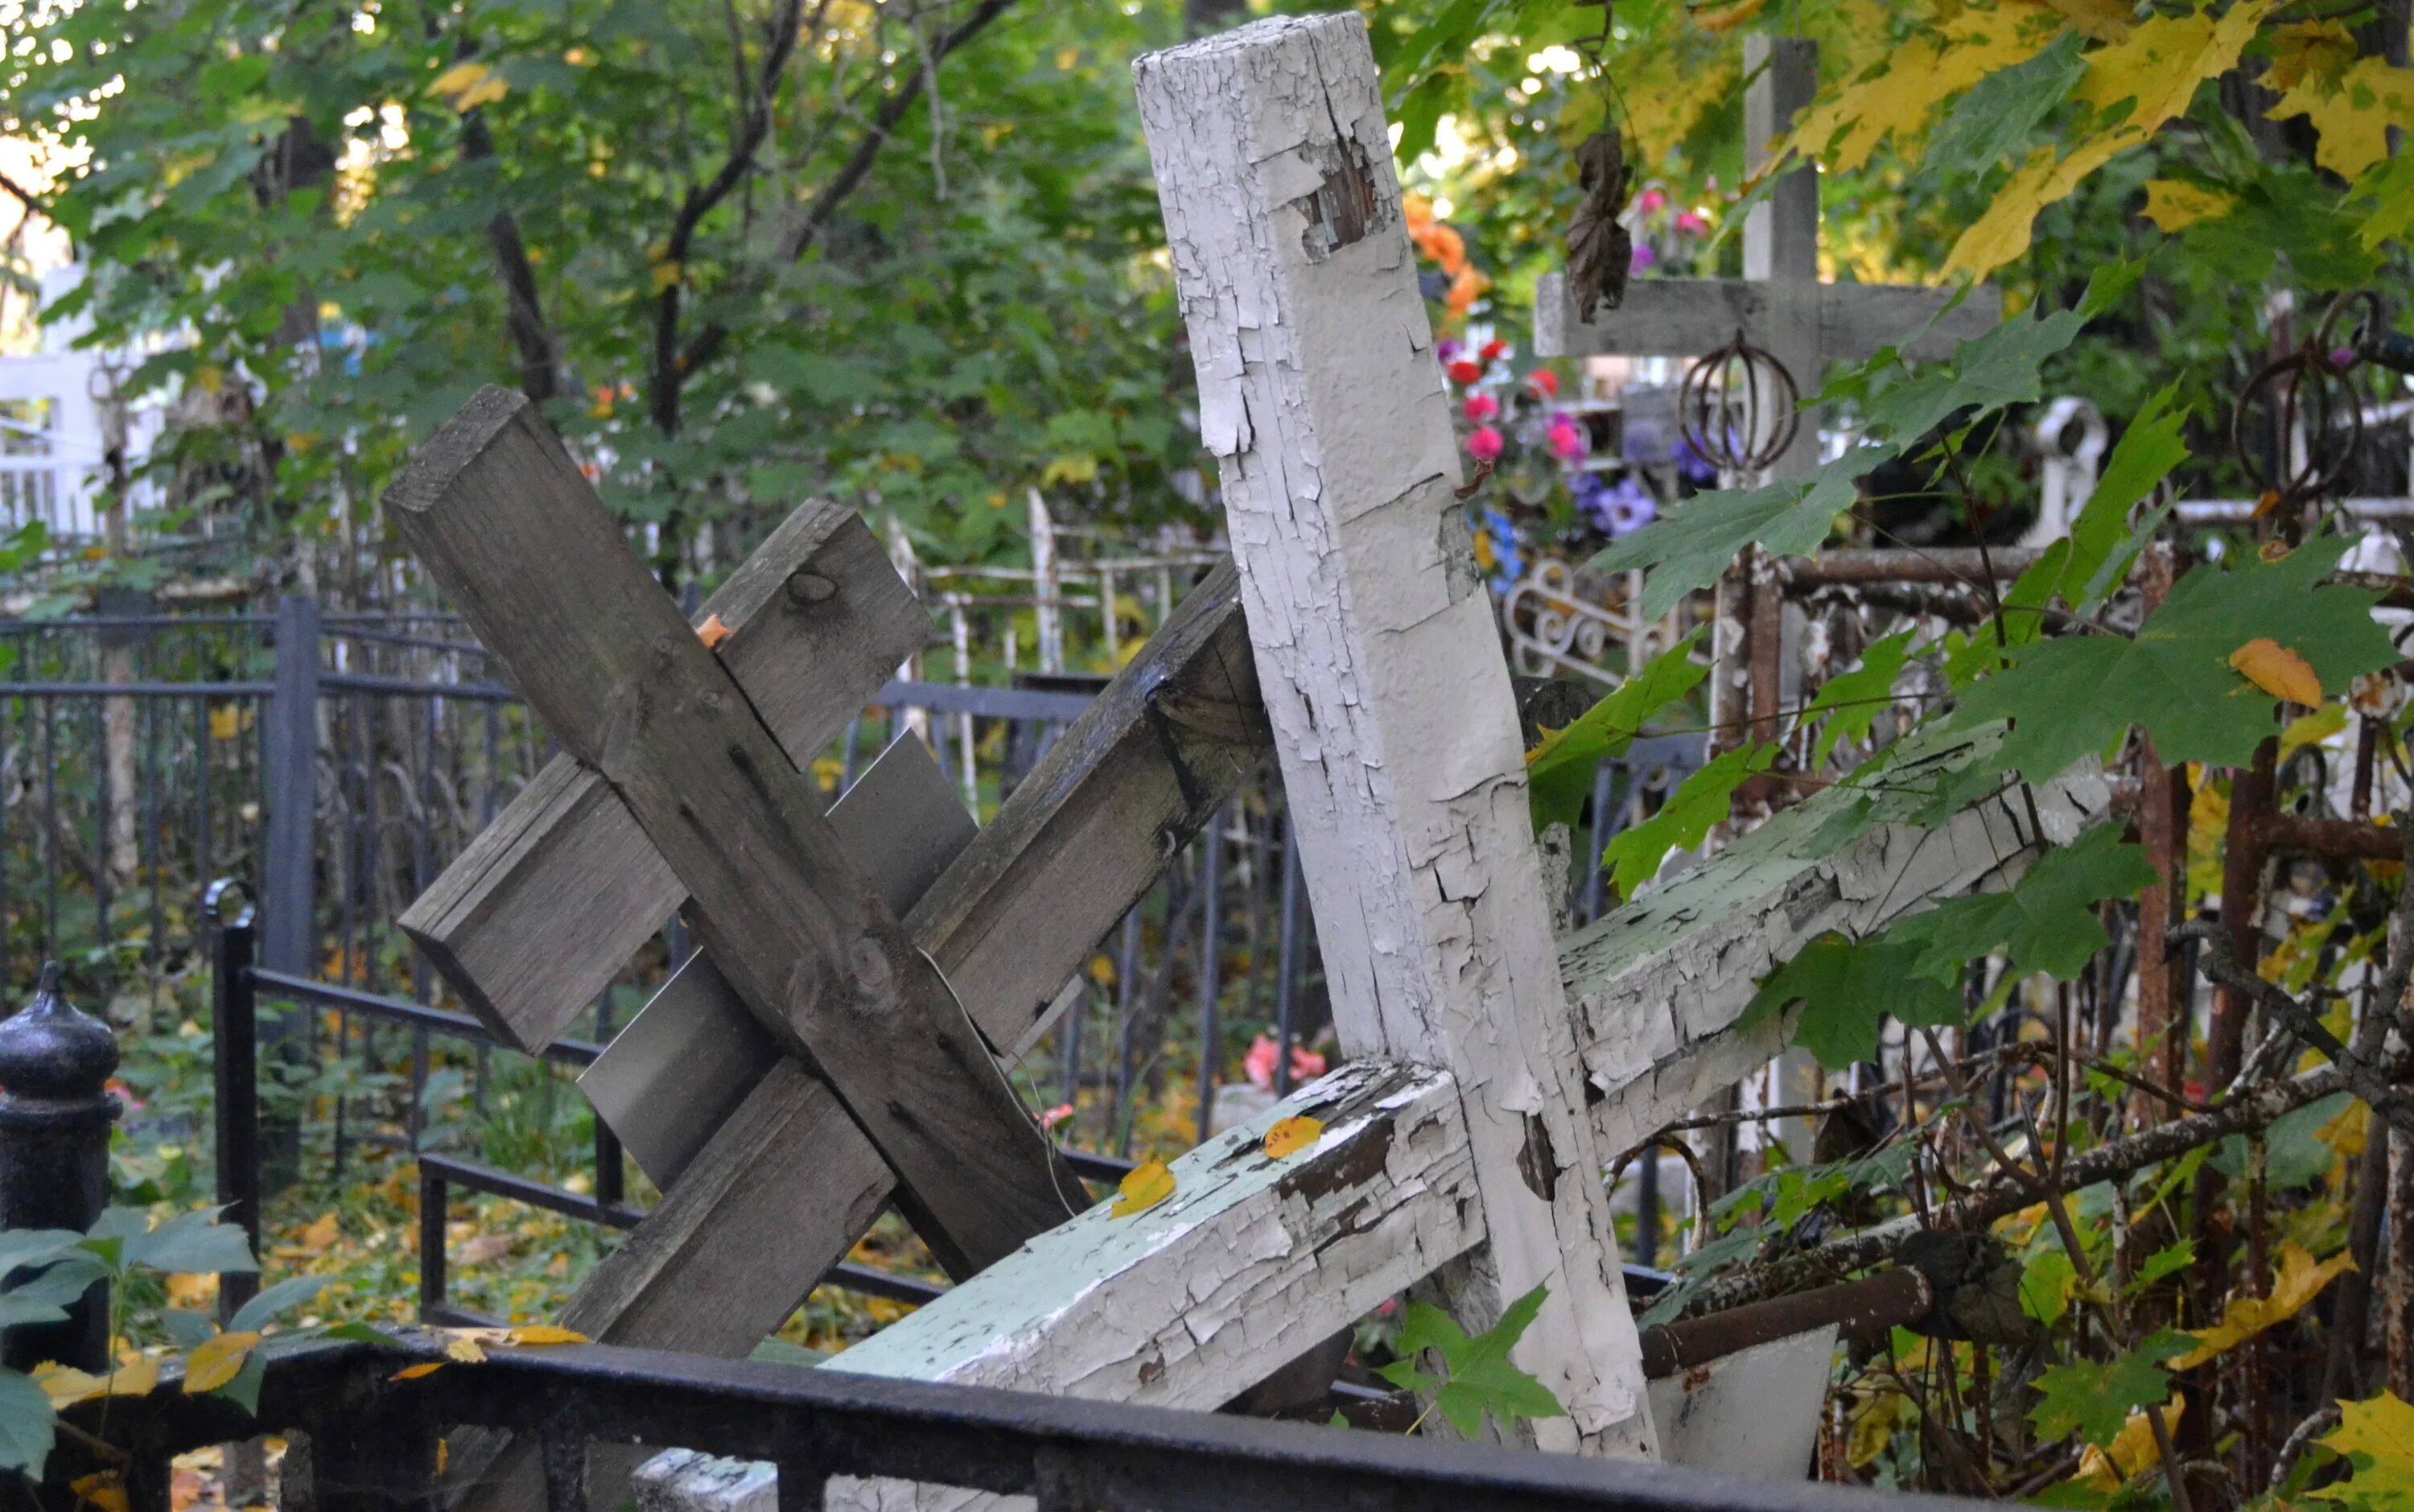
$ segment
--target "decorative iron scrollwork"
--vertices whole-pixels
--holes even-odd
[[[2333,299],[2314,333],[2290,352],[2263,365],[2247,382],[2233,409],[2230,430],[2233,452],[2258,496],[2258,515],[2290,509],[2331,493],[2342,480],[2360,445],[2362,433],[2362,404],[2347,375],[2363,360],[2390,365],[2403,340],[2389,331],[2382,304],[2375,292],[2364,289]]]

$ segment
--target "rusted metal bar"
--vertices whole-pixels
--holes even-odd
[[[1913,1324],[1927,1316],[1936,1302],[1932,1286],[1925,1274],[1906,1266],[1849,1282],[1749,1304],[1706,1316],[1643,1330],[1640,1337],[1647,1378],[1661,1379],[1752,1347],[1836,1324],[1843,1340],[1867,1342],[1884,1337],[1892,1327]]]
[[[1815,558],[1786,558],[1777,565],[1777,578],[1783,589],[1884,583],[1974,584],[1988,581],[1989,562],[1994,579],[2008,583],[2042,555],[2036,548],[1991,547],[1984,553],[1974,547],[1940,547],[1928,549],[1849,549],[1825,552]]]

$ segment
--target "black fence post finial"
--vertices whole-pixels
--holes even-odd
[[[86,1231],[97,1220],[107,1202],[109,1130],[122,1110],[106,1085],[119,1063],[119,1049],[107,1025],[69,1005],[59,993],[61,967],[55,960],[45,965],[33,1001],[0,1025],[0,1228]],[[107,1369],[108,1320],[106,1282],[96,1281],[63,1322],[7,1329],[0,1361],[18,1370],[48,1359],[93,1370]]]

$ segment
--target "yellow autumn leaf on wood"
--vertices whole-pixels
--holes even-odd
[[[427,1361],[406,1367],[396,1372],[391,1379],[397,1381],[408,1381],[420,1379],[429,1375],[443,1368],[445,1361]]]
[[[2097,1491],[2115,1491],[2132,1478],[2160,1464],[2160,1453],[2151,1422],[2143,1409],[2133,1409],[2123,1426],[2107,1449],[2087,1445],[2073,1482]],[[2174,1393],[2174,1399],[2156,1409],[2167,1430],[2175,1434],[2184,1410],[2184,1395]]]
[[[2175,1372],[2188,1370],[2290,1318],[2304,1308],[2337,1275],[2355,1266],[2351,1254],[2344,1250],[2328,1262],[2317,1263],[2308,1251],[2293,1240],[2284,1241],[2280,1268],[2268,1295],[2261,1297],[2232,1297],[2228,1301],[2222,1322],[2210,1328],[2190,1332],[2199,1342],[2198,1347],[2169,1361],[2165,1368]]]
[[[219,1334],[194,1348],[188,1359],[183,1386],[186,1394],[206,1393],[226,1385],[239,1374],[252,1348],[261,1341],[262,1335],[252,1330]]]
[[[2202,220],[2217,218],[2227,214],[2236,203],[2236,196],[2175,180],[2153,180],[2147,183],[2144,215],[2168,235]]]
[[[157,1385],[161,1365],[157,1358],[142,1358],[119,1365],[107,1380],[108,1393],[112,1396],[141,1396],[149,1394]]]
[[[101,1378],[75,1369],[45,1362],[36,1366],[31,1374],[49,1398],[54,1410],[101,1394],[105,1385]]]
[[[1160,1159],[1151,1159],[1126,1175],[1119,1184],[1118,1194],[1110,1209],[1110,1219],[1132,1216],[1159,1205],[1171,1195],[1175,1189],[1175,1179],[1168,1165]]]
[[[1301,1150],[1312,1147],[1320,1137],[1323,1128],[1320,1120],[1304,1115],[1295,1115],[1277,1121],[1267,1130],[1262,1141],[1263,1151],[1270,1159],[1280,1160]]]
[[[467,1363],[479,1363],[484,1361],[486,1357],[484,1350],[477,1339],[469,1337],[456,1337],[448,1340],[444,1347],[444,1354],[453,1360]]]
[[[512,1329],[510,1337],[511,1342],[517,1345],[531,1346],[582,1344],[589,1341],[589,1337],[568,1328],[548,1325],[531,1325]]]
[[[708,651],[714,650],[734,633],[716,612],[708,616],[703,623],[697,626],[696,633]]]
[[[2274,696],[2310,707],[2321,704],[2324,695],[2318,677],[2301,655],[2266,636],[2249,640],[2229,656],[2228,665],[2258,688]]]
[[[70,1482],[69,1490],[79,1500],[79,1505],[97,1508],[100,1512],[129,1512],[130,1501],[118,1471],[103,1471],[79,1477]]]
[[[2381,1395],[2363,1402],[2342,1401],[2340,1427],[2317,1442],[2343,1455],[2356,1457],[2355,1472],[2349,1485],[2365,1505],[2379,1505],[2389,1497],[2414,1499],[2414,1407],[2385,1390]]]

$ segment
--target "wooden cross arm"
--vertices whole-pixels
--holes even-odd
[[[1865,358],[1887,344],[1905,344],[1906,354],[1922,359],[1947,359],[1959,341],[1975,338],[2002,322],[2002,291],[1990,284],[1979,285],[1958,306],[1930,325],[1949,298],[1951,291],[1911,286],[1745,279],[1632,279],[1620,307],[1598,309],[1592,323],[1582,322],[1563,273],[1545,273],[1537,281],[1535,354],[1543,357],[1579,357],[1607,354],[1699,356],[1725,343],[1739,330],[1748,337],[1771,330],[1781,305],[1807,297],[1816,302],[1817,350],[1825,361]],[[1793,373],[1805,398],[1819,390],[1820,372]]]
[[[816,798],[727,672],[634,556],[579,469],[523,396],[491,387],[471,399],[420,452],[385,497],[407,539],[568,752],[600,772],[696,903],[697,929],[718,969],[783,1047],[812,1059],[902,1180],[931,1248],[960,1275],[989,1265],[1084,1205],[1087,1191],[1020,1104],[942,976],[850,861]]]
[[[1270,749],[1234,573],[1228,561],[1210,573],[1050,751],[908,918],[917,941],[938,959],[991,1043],[1017,1055],[1046,1027],[1042,1006],[1255,770]],[[662,1205],[581,1283],[559,1321],[601,1341],[734,1357],[747,1353],[783,1320],[860,1238],[891,1197],[895,1178],[827,1086],[796,1060],[781,1060],[682,1172]],[[478,1485],[459,1512],[513,1512],[544,1505],[532,1449],[457,1445],[454,1464]]]
[[[532,1054],[556,1038],[686,898],[686,891],[610,786],[567,754],[556,756],[405,913],[399,921],[472,1010],[503,1041]],[[800,765],[824,750],[890,675],[929,636],[928,613],[888,563],[874,535],[850,507],[819,500],[800,505],[702,606],[733,632],[718,650],[721,661],[783,750]]]

